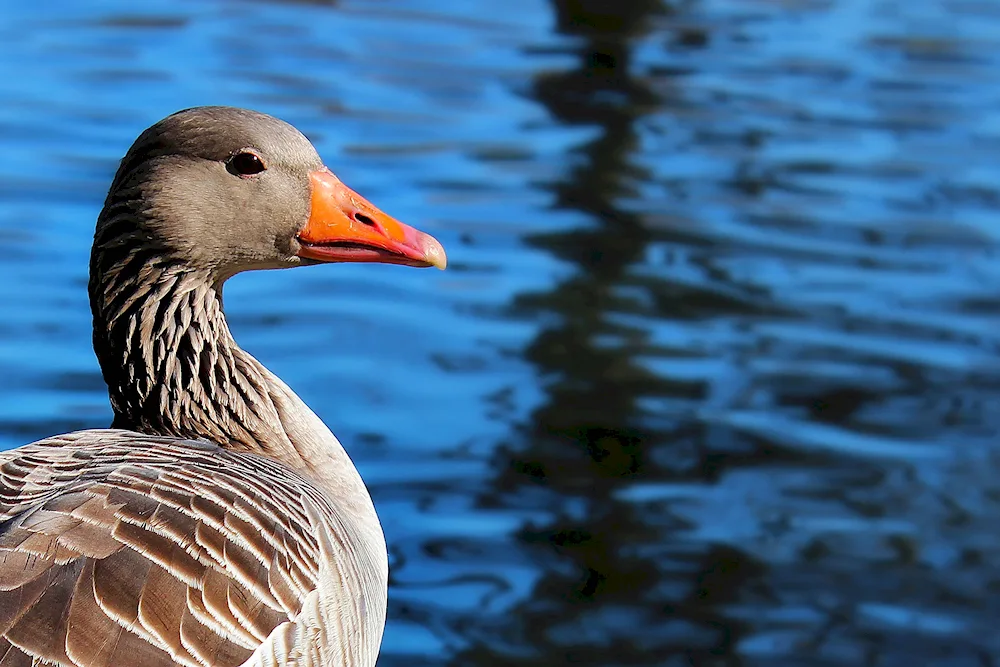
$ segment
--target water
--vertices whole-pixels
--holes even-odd
[[[69,3],[6,7],[0,45],[0,447],[12,447],[56,432],[107,424],[111,415],[90,345],[85,265],[92,225],[117,161],[139,130],[178,108],[216,102],[277,113],[306,131],[340,177],[390,213],[439,237],[452,260],[446,273],[392,267],[342,266],[237,277],[227,288],[227,305],[238,340],[301,394],[348,445],[379,507],[391,550],[390,618],[380,666],[994,665],[1000,657],[1000,484],[999,265],[1000,91],[996,4],[971,0],[709,0],[668,3],[655,0],[353,0],[306,3],[200,1]]]

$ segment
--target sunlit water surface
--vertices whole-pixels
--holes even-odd
[[[1000,263],[1000,77],[1000,5],[972,0],[714,0],[662,3],[656,0],[358,0],[306,3],[73,1],[8,4],[0,32],[0,448],[10,448],[53,433],[108,424],[111,414],[91,347],[85,271],[93,223],[118,159],[141,129],[178,108],[216,102],[275,112],[304,130],[340,177],[392,214],[439,237],[453,262],[447,273],[391,267],[342,266],[241,276],[227,286],[227,308],[238,340],[293,387],[344,440],[371,488],[391,550],[390,616],[381,666],[992,665],[1000,658],[1000,442]]]

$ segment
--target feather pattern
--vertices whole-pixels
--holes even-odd
[[[366,553],[327,497],[307,478],[256,454],[229,451],[202,441],[151,436],[123,430],[88,430],[51,438],[0,455],[0,666],[21,665],[27,656],[51,664],[93,667],[131,664],[147,666],[308,665],[373,664],[377,644],[365,638],[368,614],[379,615],[358,587],[353,594],[342,582],[375,580],[378,565],[352,555]],[[288,662],[290,656],[313,651],[312,662]],[[316,633],[327,635],[316,643]]]

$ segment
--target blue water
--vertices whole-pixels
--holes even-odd
[[[111,413],[91,347],[85,273],[93,223],[118,160],[141,129],[176,109],[205,103],[246,106],[277,114],[303,129],[341,178],[389,213],[440,238],[452,263],[446,272],[370,266],[337,266],[239,276],[227,286],[227,309],[239,342],[289,383],[344,440],[373,491],[391,550],[390,618],[380,666],[989,665],[1000,663],[1000,439],[1000,160],[1000,4],[971,0],[631,0],[356,0],[292,3],[208,0],[61,2],[7,4],[0,34],[0,449],[75,428],[107,425]]]

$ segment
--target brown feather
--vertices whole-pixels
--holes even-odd
[[[33,667],[32,658],[20,649],[12,644],[4,638],[0,636],[0,667]]]
[[[103,611],[95,596],[95,562],[88,560],[79,577],[70,608],[66,644],[67,655],[77,664],[89,667],[117,667],[123,664],[133,664],[145,667],[167,667],[175,663],[167,653],[119,625]]]
[[[83,566],[83,561],[77,561],[69,565],[55,566],[56,572],[45,591],[14,623],[4,634],[7,640],[41,659],[64,664],[70,662],[65,650],[65,642],[69,609],[77,578]]]
[[[95,598],[101,607],[121,624],[131,627],[138,622],[139,604],[145,582],[153,565],[152,561],[132,549],[122,548],[112,556],[94,562],[94,580]]]

